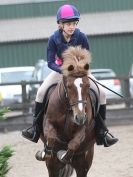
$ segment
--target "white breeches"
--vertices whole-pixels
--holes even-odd
[[[35,101],[38,102],[42,103],[47,90],[52,84],[56,83],[61,80],[62,76],[62,74],[60,74],[54,71],[52,71],[43,82],[39,88],[37,92],[36,98]],[[106,95],[104,89],[101,85],[98,85],[100,93],[100,95],[99,95],[97,86],[95,85],[93,81],[92,82],[90,78],[90,86],[99,96],[99,100],[101,105],[106,104]],[[89,77],[90,77],[94,80],[96,80],[96,78],[90,73],[89,72]]]

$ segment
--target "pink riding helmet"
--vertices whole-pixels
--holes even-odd
[[[75,20],[79,20],[80,16],[80,14],[76,7],[75,7],[72,5],[64,5],[60,7],[57,12],[57,23],[62,22],[66,22]]]

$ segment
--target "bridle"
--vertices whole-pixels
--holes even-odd
[[[63,78],[61,82],[60,83],[60,87],[58,87],[61,88],[62,85],[65,93],[65,100],[67,104],[67,112],[65,117],[64,132],[65,133],[67,134],[68,127],[69,121],[68,116],[71,111],[72,111],[72,107],[80,103],[84,104],[85,106],[87,103],[87,101],[81,100],[75,101],[77,102],[70,103],[70,101],[67,91],[66,83],[65,82]],[[90,125],[90,129],[89,127],[88,132],[89,134],[93,129],[95,125],[95,121],[93,119]],[[58,138],[57,141],[62,144],[67,145],[67,141],[62,139]],[[60,89],[59,89],[58,90],[58,96],[60,97],[60,101],[63,102],[64,102],[64,97],[62,98],[60,94]],[[88,150],[89,146],[90,148],[93,143],[94,145],[95,140],[94,140],[90,141],[90,142],[87,148]],[[75,154],[81,154],[85,152],[83,151],[79,152]]]
[[[71,103],[68,95],[66,83],[65,82],[63,78],[63,85],[65,93],[65,98],[66,96],[67,103],[69,110],[72,110],[72,107],[79,104],[79,103],[83,103],[81,104],[85,105],[87,104],[87,100],[83,101],[85,100],[78,100],[75,102]],[[78,78],[76,75],[75,78]]]
[[[71,107],[72,107],[80,103],[82,103],[84,105],[88,104],[86,103],[88,102],[83,100],[79,100],[73,103],[69,103]]]

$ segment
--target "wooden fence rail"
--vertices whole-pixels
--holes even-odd
[[[7,105],[12,109],[10,110],[22,110],[24,114],[25,113],[28,111],[33,108],[34,101],[33,101],[35,97],[35,93],[36,94],[35,92],[33,96],[32,94],[32,97],[27,94],[26,90],[26,86],[28,85],[32,86],[37,85],[39,85],[43,82],[39,81],[40,82],[36,81],[29,81],[31,82],[21,81],[23,82],[11,83],[6,83],[0,84],[0,86],[13,85],[21,85],[22,89],[22,103],[15,104],[11,105]],[[115,99],[109,99],[107,100],[107,104],[116,104],[125,103],[127,109],[128,108],[132,105],[133,105],[133,98],[131,98],[130,91],[129,77],[121,77],[123,76],[115,78],[113,76],[113,79],[119,79],[121,82],[123,86],[122,89],[123,87],[123,96],[124,96],[123,98]],[[112,77],[108,77],[110,78],[106,78],[108,79],[112,79]],[[99,79],[102,80],[102,78]],[[2,107],[5,105],[1,106]]]

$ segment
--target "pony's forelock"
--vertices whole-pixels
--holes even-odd
[[[91,63],[91,55],[89,51],[80,47],[81,46],[73,47],[72,46],[70,47],[66,50],[64,52],[62,55],[63,60],[63,64],[61,68],[63,74],[67,76],[67,75],[71,75],[77,73],[75,74],[82,73],[87,74],[88,72],[85,68],[84,66]],[[74,70],[73,71],[69,71],[68,68],[71,64],[72,65],[74,66]]]

